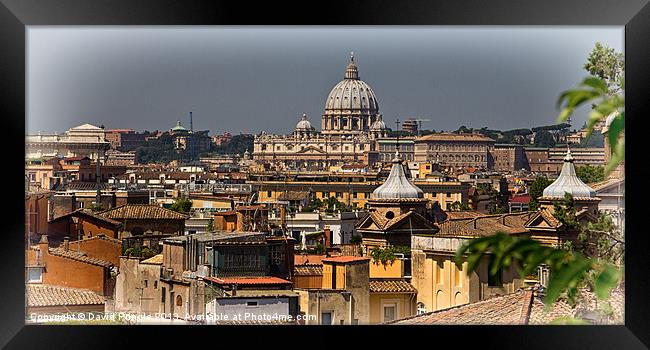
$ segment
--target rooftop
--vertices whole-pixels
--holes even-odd
[[[361,262],[365,262],[370,261],[370,258],[366,257],[344,256],[339,256],[337,257],[333,257],[322,259],[322,262],[344,263]]]
[[[162,219],[185,220],[189,218],[188,215],[164,208],[157,205],[143,204],[127,204],[98,213],[100,216],[115,220],[134,219]]]
[[[49,254],[81,262],[102,267],[109,268],[113,266],[112,263],[104,260],[88,256],[85,252],[79,252],[71,250],[66,250],[60,247],[58,248],[53,248],[49,249]]]
[[[86,305],[101,305],[105,302],[103,297],[89,290],[50,285],[38,284],[26,284],[27,303],[29,307],[63,306]]]
[[[140,262],[140,264],[160,265],[162,265],[163,261],[163,253],[155,255],[152,257],[147,259]]]
[[[371,279],[369,283],[369,288],[371,293],[388,293],[411,294],[416,294],[417,290],[408,282],[404,280],[393,280],[375,279]]]

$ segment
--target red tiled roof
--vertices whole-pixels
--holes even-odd
[[[339,257],[334,257],[322,259],[322,262],[347,263],[354,262],[363,262],[370,261],[370,258],[366,257],[345,256],[337,256]]]
[[[510,202],[515,203],[527,203],[531,200],[531,196],[529,195],[522,195],[520,196],[513,196],[510,200]]]
[[[371,279],[369,283],[369,288],[371,293],[399,293],[414,294],[418,291],[408,282],[404,280],[389,280]]]
[[[100,305],[105,303],[104,298],[90,290],[39,284],[26,284],[27,303],[29,307],[61,306],[84,305]]]
[[[71,250],[66,250],[60,247],[56,248],[49,249],[49,254],[56,256],[65,258],[89,264],[109,268],[113,266],[113,263],[100,259],[88,256],[85,252],[79,252]]]
[[[224,278],[208,277],[204,277],[204,279],[220,284],[225,285],[237,284],[246,285],[257,285],[261,284],[265,285],[280,284],[291,284],[292,282],[276,277],[268,276],[262,277],[232,277]]]
[[[305,264],[303,265],[294,265],[294,275],[297,276],[315,276],[322,275],[323,273],[323,266],[320,264]]]
[[[527,324],[533,295],[532,289],[527,290],[522,290],[503,296],[496,297],[473,303],[457,306],[428,313],[392,322],[390,324],[407,325],[437,325],[441,324],[448,325],[495,324],[508,325]]]
[[[185,220],[189,218],[189,216],[178,212],[155,205],[145,204],[127,204],[98,213],[97,215],[116,220],[133,219],[166,219]]]
[[[82,215],[90,217],[110,224],[116,226],[121,226],[121,222],[99,215],[95,213],[90,210],[80,208],[74,211],[64,215],[57,217],[50,221],[51,222],[57,221],[64,218],[70,217],[74,215]]]
[[[294,254],[294,265],[311,264],[321,264],[323,259],[327,257],[323,255],[317,255],[299,254],[301,255],[296,254],[295,256]]]

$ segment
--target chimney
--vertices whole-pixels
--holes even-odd
[[[331,229],[328,227],[324,229],[325,241],[325,246],[326,248],[330,248],[331,246]]]
[[[63,241],[63,246],[65,251],[68,251],[69,249],[69,237],[66,236]]]
[[[48,239],[46,234],[42,234],[38,246],[41,253],[42,256],[45,252],[48,252]]]

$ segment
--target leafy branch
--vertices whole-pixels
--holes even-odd
[[[410,254],[410,247],[406,246],[391,246],[393,247],[382,248],[376,247],[371,250],[370,255],[374,262],[381,262],[382,265],[386,266],[390,261],[391,263],[397,258],[395,254]]]
[[[624,58],[622,53],[617,53],[612,49],[597,43],[584,67],[591,75],[583,80],[577,88],[563,91],[558,98],[557,107],[561,110],[557,120],[561,122],[566,121],[575,109],[587,103],[592,103],[592,108],[587,121],[587,136],[591,135],[594,126],[601,120],[610,116],[614,116],[609,126],[608,133],[608,142],[612,151],[612,157],[605,169],[605,173],[609,174],[624,158],[624,143],[623,133],[625,126],[625,107],[624,90],[625,86],[624,73]]]
[[[547,309],[565,292],[570,296],[576,296],[579,286],[589,282],[599,300],[606,300],[613,288],[617,285],[623,273],[615,265],[592,258],[588,258],[579,253],[566,250],[543,246],[538,241],[528,238],[515,237],[499,232],[494,235],[471,240],[462,245],[457,251],[455,257],[455,263],[460,268],[465,260],[468,264],[467,275],[477,269],[483,257],[488,257],[488,273],[494,277],[500,269],[515,266],[519,275],[524,276],[532,274],[542,265],[547,265],[551,271],[544,301]],[[585,280],[588,275],[594,275],[593,282]]]

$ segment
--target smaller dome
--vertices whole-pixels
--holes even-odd
[[[182,126],[180,120],[178,120],[176,126],[171,129],[174,132],[178,132],[187,131],[187,129]]]
[[[583,197],[591,198],[596,197],[595,190],[590,187],[580,180],[576,174],[574,165],[573,163],[574,159],[569,149],[567,149],[567,153],[564,159],[564,163],[560,174],[555,181],[543,190],[543,197],[563,197],[567,193],[571,194],[574,197]]]
[[[301,120],[297,123],[296,128],[296,130],[304,130],[309,131],[314,130],[314,129],[311,124],[307,119],[307,115],[305,114],[303,114]]]
[[[423,198],[424,194],[422,190],[416,186],[407,178],[398,152],[396,152],[396,156],[393,160],[393,165],[390,173],[384,184],[378,187],[372,192],[371,197],[373,199],[400,199]]]
[[[385,122],[383,122],[382,117],[381,115],[378,115],[378,119],[371,125],[370,130],[374,131],[385,130],[387,129]]]

